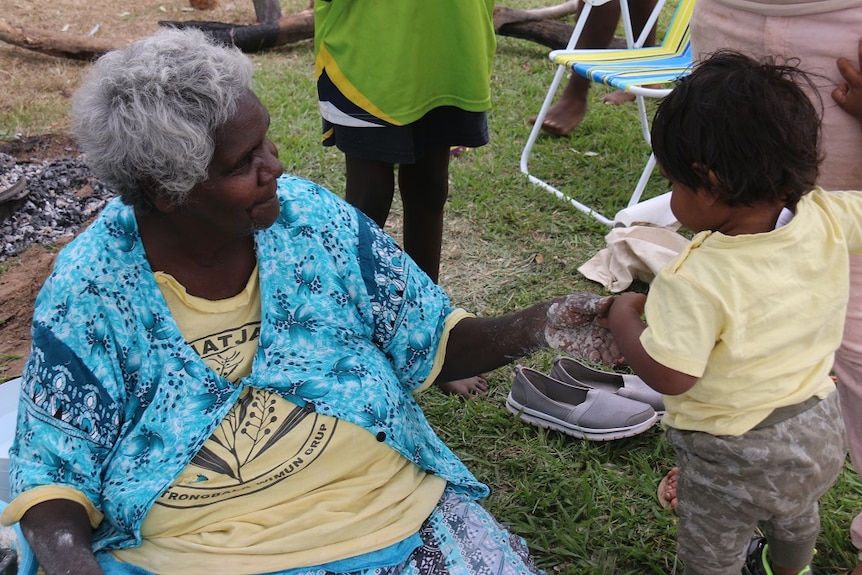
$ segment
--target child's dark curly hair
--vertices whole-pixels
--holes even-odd
[[[697,65],[658,106],[652,126],[652,146],[658,163],[670,179],[692,188],[715,194],[729,206],[782,202],[792,209],[802,196],[814,187],[821,158],[819,150],[820,116],[809,98],[799,86],[807,84],[816,93],[811,78],[793,65],[779,65],[772,62],[760,63],[737,52],[719,51]]]

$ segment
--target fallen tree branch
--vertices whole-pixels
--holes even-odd
[[[313,11],[307,10],[298,13],[284,16],[274,22],[248,25],[236,25],[205,21],[161,21],[159,25],[183,28],[195,27],[226,43],[232,43],[244,51],[251,53],[286,44],[313,38]],[[494,10],[494,26],[497,34],[532,41],[551,48],[561,48],[566,46],[574,26],[546,17],[551,16],[556,18],[571,14],[577,11],[579,0],[570,0],[560,5],[536,10],[519,10],[497,5]]]
[[[502,6],[495,6],[495,14],[494,18],[496,26],[509,22],[498,21],[496,13],[498,9],[503,9],[512,14],[516,14],[519,21],[536,20],[555,20],[577,13],[581,2],[580,0],[567,0],[561,4],[542,8],[522,10],[517,10]]]
[[[519,10],[497,5],[494,10],[494,22],[495,30],[498,35],[517,38],[531,41],[553,49],[564,48],[567,44],[573,29],[572,25],[555,20],[535,18],[531,11]]]
[[[16,26],[0,18],[0,41],[48,55],[81,60],[90,60],[108,51],[122,47],[128,43],[81,36],[75,36],[47,31],[23,26]]]
[[[249,25],[237,25],[218,22],[196,21],[159,21],[160,26],[183,28],[197,28],[202,30],[219,41],[236,46],[246,53],[254,53],[278,46],[294,43],[313,38],[314,30],[313,10],[306,9],[297,13],[286,15],[272,22]]]
[[[314,33],[313,10],[306,9],[299,12],[283,16],[272,22],[244,25],[202,21],[161,21],[159,25],[180,28],[197,28],[226,43],[233,44],[248,53],[255,53],[279,46],[312,39]],[[498,35],[512,37],[532,41],[553,49],[565,47],[570,36],[573,26],[555,19],[577,12],[579,0],[568,0],[559,5],[531,10],[519,10],[497,5],[494,10],[494,27]],[[83,60],[91,60],[111,50],[122,47],[134,40],[122,41],[108,40],[64,34],[14,25],[0,18],[0,41],[48,55]]]

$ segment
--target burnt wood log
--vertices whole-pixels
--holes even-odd
[[[286,15],[273,22],[249,25],[242,25],[203,21],[160,21],[159,25],[180,28],[197,28],[223,43],[235,45],[245,53],[254,53],[278,46],[297,42],[313,38],[314,30],[313,10],[306,9],[297,13]]]

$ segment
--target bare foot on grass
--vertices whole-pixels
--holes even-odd
[[[488,382],[485,376],[480,375],[468,378],[444,382],[437,382],[438,387],[445,393],[452,395],[457,395],[465,399],[471,399],[488,391]]]
[[[661,505],[664,509],[675,510],[677,503],[677,483],[678,467],[673,467],[668,472],[664,478],[660,482],[657,493],[658,498]]]
[[[585,99],[575,98],[567,98],[564,93],[563,97],[550,107],[545,116],[542,126],[543,131],[556,136],[566,136],[572,133],[585,117],[587,112],[587,103]],[[532,125],[535,123],[538,117],[534,116],[527,122]]]

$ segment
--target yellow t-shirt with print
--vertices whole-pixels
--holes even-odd
[[[143,543],[140,547],[112,552],[117,558],[156,572],[251,574],[312,566],[385,548],[415,533],[436,505],[444,489],[445,481],[424,471],[358,426],[304,409],[269,391],[249,388],[185,470],[155,502],[142,526]],[[156,273],[156,278],[182,333],[212,369],[235,382],[251,372],[260,330],[259,284],[256,269],[244,291],[230,299],[211,301],[192,296],[168,274]]]

